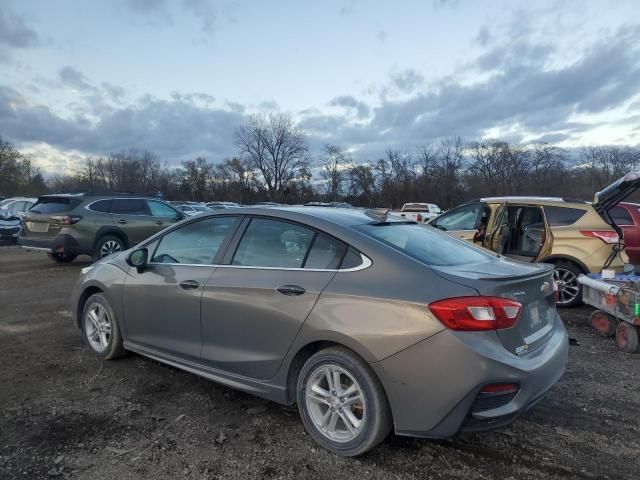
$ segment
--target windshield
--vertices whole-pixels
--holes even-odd
[[[458,240],[439,232],[432,227],[415,224],[386,224],[374,224],[362,225],[356,228],[360,231],[428,265],[439,266],[452,266],[482,262],[493,256],[470,244]]]

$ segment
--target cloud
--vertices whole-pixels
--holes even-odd
[[[458,6],[460,2],[459,0],[433,0],[433,6],[435,9],[439,9],[449,7],[454,8]]]
[[[214,5],[208,0],[183,0],[184,8],[192,12],[195,17],[200,20],[202,32],[210,35],[214,33],[214,28],[217,17]]]
[[[355,111],[358,117],[365,117],[369,115],[370,109],[366,103],[359,101],[354,97],[349,95],[334,97],[328,104],[329,106],[338,107],[342,107],[349,110]]]
[[[88,79],[83,73],[76,69],[70,66],[66,66],[61,68],[58,72],[58,76],[63,85],[70,87],[77,90],[86,91],[94,91],[95,87],[90,84]]]
[[[485,47],[491,42],[492,38],[491,34],[487,26],[486,25],[481,27],[475,39],[478,44],[483,47]]]
[[[172,7],[176,7],[176,3],[165,0],[124,0],[125,9],[138,16],[145,18],[150,25],[172,25],[176,19]],[[199,23],[201,31],[206,35],[213,35],[217,19],[217,13],[214,3],[210,0],[183,0],[178,6],[178,10],[190,13]]]
[[[379,42],[384,45],[386,42],[388,38],[388,32],[384,30],[381,30],[377,32],[376,37]]]
[[[12,48],[28,48],[40,45],[40,39],[37,33],[26,25],[23,18],[9,11],[0,5],[0,44]]]
[[[402,92],[405,93],[411,93],[424,83],[424,76],[416,70],[411,69],[407,69],[391,75],[391,79],[392,85]]]

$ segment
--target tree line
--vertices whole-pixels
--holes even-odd
[[[408,202],[430,202],[449,208],[474,198],[505,195],[540,195],[591,199],[594,193],[629,171],[639,169],[640,149],[626,146],[589,146],[573,152],[547,144],[515,144],[500,140],[466,141],[459,137],[451,137],[410,150],[388,148],[381,158],[355,161],[349,149],[335,144],[325,144],[320,154],[313,158],[307,138],[287,114],[252,115],[246,124],[236,128],[234,140],[237,156],[215,163],[203,157],[182,161],[179,166],[170,166],[151,151],[132,149],[98,157],[87,157],[78,171],[70,175],[53,175],[45,180],[29,159],[7,142],[0,139],[0,194],[7,195],[53,192],[135,192],[149,194],[160,192],[168,199],[204,201],[223,200],[248,204],[266,200],[293,204],[314,201],[346,201],[356,206],[397,208]]]

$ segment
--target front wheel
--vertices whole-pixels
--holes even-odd
[[[390,409],[382,386],[372,370],[360,357],[345,348],[337,347],[320,351],[309,358],[302,368],[298,379],[297,398],[299,412],[306,429],[316,442],[326,449],[343,456],[354,456],[364,453],[379,444],[390,432],[392,425]]]
[[[569,263],[560,262],[555,265],[553,277],[557,284],[559,297],[557,304],[558,307],[573,307],[582,304],[582,287],[578,280],[578,276],[583,273],[579,268]]]
[[[122,356],[126,353],[123,346],[123,341],[115,314],[104,294],[98,293],[89,297],[84,305],[82,317],[82,331],[85,341],[96,356],[101,360],[108,360],[115,359]]]

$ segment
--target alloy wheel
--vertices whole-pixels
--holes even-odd
[[[108,348],[111,337],[111,321],[105,307],[98,303],[93,303],[87,311],[84,322],[85,326],[85,334],[90,345],[96,352],[101,353]]]
[[[557,282],[559,297],[558,304],[563,305],[571,303],[578,297],[580,289],[577,277],[572,271],[561,266],[556,266],[553,273],[554,280]]]
[[[366,416],[366,405],[363,390],[353,376],[343,368],[335,364],[319,366],[309,377],[306,384],[305,400],[308,413],[319,432],[328,439],[338,442],[348,442],[356,438],[365,426]]]
[[[100,256],[103,257],[119,252],[122,250],[121,244],[115,240],[108,240],[102,244],[100,251]]]

